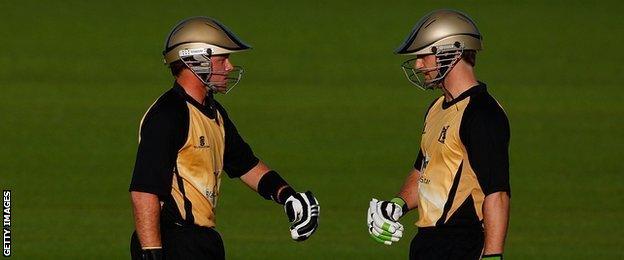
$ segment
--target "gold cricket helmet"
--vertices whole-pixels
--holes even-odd
[[[171,31],[166,39],[163,53],[165,65],[181,59],[180,55],[180,51],[187,50],[206,49],[210,49],[210,55],[226,54],[248,50],[252,47],[246,44],[220,22],[208,17],[192,17],[181,21]]]
[[[482,49],[482,37],[474,22],[470,17],[458,11],[454,10],[443,9],[434,11],[421,18],[412,31],[400,47],[395,50],[395,54],[408,55],[416,55],[416,57],[405,61],[401,66],[408,80],[413,84],[423,89],[433,89],[440,86],[444,79],[457,63],[465,50],[478,51]],[[425,55],[435,55],[436,59],[436,67],[429,67],[417,68],[416,63],[418,58]],[[433,71],[437,71],[435,78],[426,78],[425,75]]]
[[[434,11],[421,18],[412,31],[400,47],[395,50],[395,54],[410,55],[420,55],[435,54],[441,46],[454,46],[467,50],[473,50],[478,51],[482,49],[482,37],[474,21],[465,14],[455,10],[445,9]]]

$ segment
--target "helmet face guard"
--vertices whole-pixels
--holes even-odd
[[[195,49],[186,49],[179,51],[179,55],[180,59],[193,74],[206,86],[207,90],[220,93],[226,94],[235,86],[236,86],[242,77],[244,70],[241,66],[236,66],[231,70],[227,71],[223,70],[217,71],[213,69],[211,58],[212,52],[210,48],[199,48]],[[212,76],[220,76],[224,77],[224,80],[218,81],[211,81]]]
[[[225,76],[224,80],[218,81],[210,81],[207,87],[212,90],[213,89],[217,89],[214,91],[224,94],[228,93],[238,84],[242,77],[244,70],[241,66],[234,66],[232,70],[228,71],[220,70],[222,71],[213,71],[212,74],[217,75]]]
[[[436,67],[430,67],[416,68],[416,60],[422,57],[413,58],[406,61],[400,66],[409,81],[416,86],[424,90],[430,89],[434,89],[438,86],[440,86],[444,79],[460,59],[464,49],[457,44],[453,44],[449,45],[444,45],[432,48],[436,59]],[[426,79],[425,75],[434,71],[438,71],[436,77],[432,79]]]

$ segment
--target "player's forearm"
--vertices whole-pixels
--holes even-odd
[[[157,195],[141,192],[132,191],[131,196],[133,207],[136,231],[140,241],[142,248],[154,248],[161,247],[160,228],[160,202]]]
[[[242,181],[250,188],[255,191],[258,191],[258,185],[260,181],[260,180],[264,175],[265,174],[271,170],[268,166],[261,161],[259,161],[258,164],[246,173],[240,177],[241,181]]]
[[[404,183],[398,195],[405,201],[409,209],[417,208],[418,204],[418,183],[420,176],[420,172],[414,168],[409,174]]]
[[[504,250],[504,246],[509,217],[509,195],[505,192],[497,192],[489,195],[485,198],[483,206],[484,224],[485,234],[484,255],[498,254],[502,254]]]
[[[287,198],[295,193],[295,192],[281,176],[276,172],[271,170],[267,165],[260,161],[256,166],[240,177],[240,178],[248,187],[257,192],[266,199],[272,199],[281,204],[283,204]]]

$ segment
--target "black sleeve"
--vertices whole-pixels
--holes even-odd
[[[142,122],[140,133],[140,140],[134,169],[132,179],[129,190],[145,192],[155,194],[162,198],[170,193],[174,167],[178,151],[184,143],[188,132],[188,112],[183,110],[187,106],[175,107],[164,104],[157,104],[149,110]]]
[[[224,169],[227,174],[230,178],[238,178],[246,173],[258,164],[259,160],[254,154],[251,148],[239,134],[233,122],[229,118],[224,108],[218,102],[214,102],[222,117],[223,117],[225,134]]]
[[[509,171],[509,156],[508,149],[510,137],[510,130],[508,120],[503,110],[495,102],[484,101],[485,104],[472,104],[472,99],[464,113],[460,129],[460,137],[467,151],[470,164],[477,175],[478,181],[485,195],[500,191],[506,191],[510,194]]]

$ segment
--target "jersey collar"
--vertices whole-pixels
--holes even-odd
[[[470,88],[462,93],[456,98],[448,102],[447,101],[443,101],[442,106],[443,109],[447,109],[449,107],[466,98],[475,94],[485,92],[487,91],[487,87],[485,83],[478,81],[478,84]]]
[[[174,80],[173,91],[180,95],[184,100],[192,105],[205,115],[211,119],[214,119],[216,116],[216,110],[214,104],[214,99],[212,93],[206,96],[205,103],[208,105],[204,105],[198,102],[189,95],[188,94],[177,81]]]

